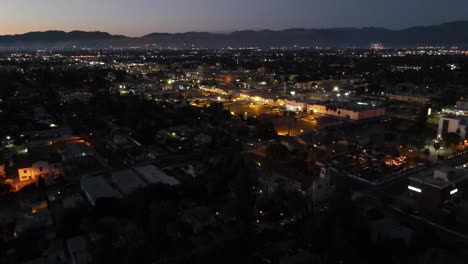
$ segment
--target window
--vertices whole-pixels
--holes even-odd
[[[43,167],[39,167],[39,171],[42,172],[43,171]]]
[[[27,170],[24,170],[24,174],[27,174]]]

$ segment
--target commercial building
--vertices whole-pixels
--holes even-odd
[[[431,99],[427,97],[423,96],[406,94],[388,94],[387,96],[388,100],[393,101],[397,101],[411,103],[425,104],[429,104],[431,103]]]
[[[408,190],[411,196],[415,198],[421,208],[432,209],[440,208],[452,202],[453,198],[461,194],[466,187],[468,180],[468,172],[448,167],[439,167],[434,170],[422,172],[422,173],[409,178]]]
[[[286,100],[284,101],[286,110],[291,111],[303,111],[306,109],[306,105],[304,102],[296,100]]]
[[[215,86],[204,86],[200,87],[200,90],[211,93],[223,95],[230,95],[234,93],[234,88],[230,86],[222,85],[217,85]]]
[[[86,178],[81,180],[81,188],[87,199],[93,207],[98,199],[105,198],[120,198],[122,197],[119,192],[112,188],[112,187],[106,180],[103,176],[96,176],[98,177]]]
[[[314,100],[304,99],[299,99],[297,100],[285,100],[285,106],[287,110],[294,111],[305,111],[310,112],[316,114],[334,117],[339,119],[343,119],[355,121],[377,118],[385,116],[386,112],[386,108],[383,106],[373,105],[368,103],[360,102],[344,102],[328,103],[318,102]]]
[[[459,100],[453,108],[454,109],[443,109],[446,111],[452,113],[456,115],[468,116],[468,99],[463,98]]]
[[[327,104],[307,104],[307,111],[315,113],[330,116],[342,119],[357,121],[362,120],[377,118],[385,116],[386,112],[386,108],[383,106],[374,106],[367,103],[363,103],[339,102],[341,103]]]
[[[128,195],[139,189],[141,189],[147,186],[147,184],[141,179],[132,171],[130,170],[122,170],[124,171],[120,171],[112,173],[112,181],[113,183],[123,195]]]
[[[201,81],[215,81],[216,77],[217,73],[218,75],[219,70],[218,68],[214,66],[210,66],[202,65],[203,66],[198,66],[197,72],[198,74],[198,79]]]
[[[239,92],[239,96],[241,99],[253,101],[258,103],[262,103],[272,105],[280,105],[284,103],[284,99],[280,99],[278,92],[266,92],[261,90],[257,90],[251,89],[253,90],[242,90]]]

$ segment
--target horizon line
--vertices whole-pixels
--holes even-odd
[[[420,27],[424,27],[439,26],[447,24],[456,23],[468,23],[468,20],[455,20],[437,24],[425,25],[418,25],[405,27],[398,29],[391,29],[387,27],[372,26],[350,27],[326,27],[316,28],[298,27],[294,27],[279,29],[245,29],[229,30],[207,31],[199,31],[195,30],[191,31],[169,32],[152,32],[145,34],[137,36],[132,36],[125,34],[111,33],[110,31],[92,30],[83,30],[79,29],[69,30],[58,29],[38,30],[29,31],[21,33],[9,34],[1,34],[0,32],[0,37],[13,36],[19,36],[32,33],[62,32],[69,34],[74,32],[97,33],[106,33],[112,36],[121,36],[129,38],[141,38],[149,35],[156,34],[169,34],[173,35],[177,34],[200,33],[205,33],[223,35],[229,35],[236,32],[240,32],[251,31],[255,32],[268,31],[278,32],[282,31],[298,29],[311,30],[318,30],[341,29],[369,29],[367,28],[383,29],[391,31],[400,31]]]

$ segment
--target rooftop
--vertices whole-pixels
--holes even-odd
[[[434,187],[441,189],[447,188],[452,185],[463,181],[468,180],[468,172],[461,170],[455,169],[448,167],[440,167],[433,170],[425,171],[419,174],[409,178],[411,181],[416,182]]]
[[[72,258],[73,262],[73,263],[80,264],[88,263],[87,244],[86,239],[82,236],[78,236],[69,239],[66,241],[67,247]]]
[[[457,120],[460,122],[460,125],[468,126],[468,116],[454,115],[447,115],[442,118]]]
[[[84,156],[88,155],[92,150],[89,146],[84,143],[80,142],[69,142],[64,145],[64,149],[68,152],[69,155],[73,157]]]
[[[385,106],[374,105],[370,103],[366,102],[336,102],[334,103],[330,103],[329,106],[337,107],[339,109],[351,110],[356,111],[362,111],[374,109],[378,108],[382,108]]]
[[[145,187],[147,184],[142,180],[132,171],[128,169],[129,170],[124,170],[112,173],[112,182],[115,184],[122,194],[127,195],[128,195],[137,190]]]
[[[156,184],[160,183],[165,184],[172,186],[180,184],[178,180],[174,178],[169,176],[161,170],[155,166],[153,165],[147,165],[145,166],[140,166],[135,168],[135,171],[142,176],[145,181],[150,184]]]
[[[98,199],[103,198],[121,198],[120,193],[113,189],[111,185],[107,182],[103,176],[96,176],[98,177],[87,178],[81,180],[81,185],[82,189],[85,193],[89,201],[94,205]]]

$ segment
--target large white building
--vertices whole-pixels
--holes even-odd
[[[328,116],[355,121],[362,120],[377,118],[385,116],[386,112],[386,108],[383,106],[379,106],[373,107],[373,106],[353,104],[349,103],[344,105],[330,106],[318,104],[307,105],[307,110],[311,112]]]
[[[440,118],[439,123],[438,134],[438,138],[445,138],[447,134],[451,133],[455,133],[459,135],[460,136],[462,140],[466,138],[467,134],[468,120],[468,116],[447,116]]]
[[[341,119],[353,120],[354,121],[370,119],[382,117],[386,115],[386,110],[385,106],[374,106],[370,104],[366,103],[352,103],[348,102],[326,103],[322,103],[312,100],[285,100],[285,108],[290,111],[305,111],[310,112],[321,115],[329,116]]]

